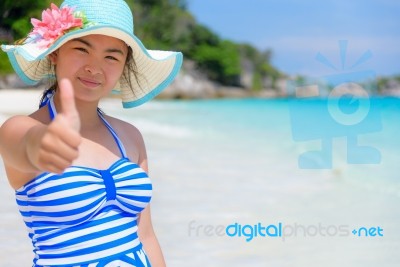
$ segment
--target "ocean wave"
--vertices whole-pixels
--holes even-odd
[[[157,122],[152,121],[143,119],[135,119],[134,122],[129,120],[130,119],[125,119],[129,122],[133,124],[144,134],[158,135],[160,136],[174,138],[186,138],[194,136],[195,134],[193,131],[187,128],[179,126],[175,126],[168,124],[161,124]]]

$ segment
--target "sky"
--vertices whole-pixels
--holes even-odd
[[[284,73],[295,75],[299,74],[311,76],[318,76],[361,71],[371,71],[377,76],[383,76],[400,74],[400,0],[249,0],[187,0],[188,9],[194,16],[197,22],[208,27],[222,38],[242,43],[248,43],[261,50],[271,49],[272,53],[272,64]]]

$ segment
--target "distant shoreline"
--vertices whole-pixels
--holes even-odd
[[[198,70],[192,66],[182,70],[171,84],[156,97],[158,99],[207,99],[230,98],[280,98],[320,96],[325,97],[332,93],[332,88],[323,81],[317,80],[309,80],[305,77],[286,77],[278,79],[275,83],[275,88],[265,88],[258,90],[253,90],[245,87],[225,86],[210,80]],[[373,89],[373,93],[369,90],[367,94],[374,97],[400,97],[400,78],[396,76],[392,78],[376,78],[372,83],[360,84],[349,81],[345,87],[342,83],[338,87],[344,87],[344,90],[356,96],[364,96],[366,91],[362,90],[365,86]],[[0,76],[0,91],[5,90],[37,90],[42,91],[51,85],[47,81],[43,81],[36,86],[27,86],[15,73],[12,74]],[[343,91],[343,88],[339,90]]]

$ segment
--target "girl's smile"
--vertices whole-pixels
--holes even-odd
[[[93,79],[89,78],[82,77],[78,77],[78,80],[85,86],[89,88],[96,88],[100,86],[101,86],[101,82],[99,82]]]

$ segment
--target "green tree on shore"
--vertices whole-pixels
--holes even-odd
[[[51,0],[38,0],[34,1],[30,0],[2,0],[0,3],[0,40],[1,44],[5,43],[8,44],[25,37],[32,28],[30,21],[31,16],[32,17],[40,18],[42,10],[48,7],[52,2],[58,5],[62,2],[59,0],[49,1]],[[0,75],[5,74],[12,73],[13,71],[6,54],[0,51]]]
[[[52,2],[58,5],[62,2],[61,1],[53,0],[54,1],[44,0],[41,1],[39,0],[34,1],[30,0],[2,0],[0,4],[0,14],[1,18],[0,23],[0,29],[3,35],[3,42],[4,40],[5,36],[7,40],[10,36],[15,40],[25,37],[32,27],[30,20],[31,17],[35,17],[39,18],[43,9],[47,8],[50,4]]]

